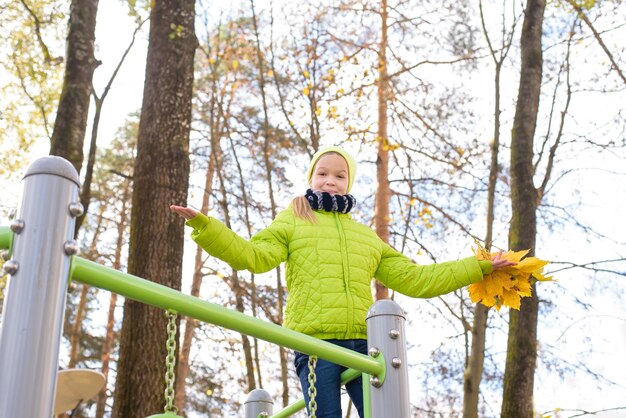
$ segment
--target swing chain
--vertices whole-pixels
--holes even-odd
[[[317,393],[315,384],[316,382],[316,378],[315,369],[317,361],[317,356],[309,356],[308,363],[309,372],[308,377],[309,386],[308,390],[309,400],[309,413],[311,418],[316,418],[316,412],[317,404],[315,399]]]
[[[177,408],[173,405],[174,401],[175,366],[176,360],[175,356],[176,344],[176,322],[177,314],[166,310],[165,315],[168,320],[167,329],[168,338],[166,344],[167,349],[165,381],[166,385],[165,392],[165,397],[166,403],[164,411],[177,413]]]

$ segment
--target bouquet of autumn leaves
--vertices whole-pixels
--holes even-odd
[[[517,263],[514,265],[500,268],[485,276],[483,280],[469,286],[469,292],[472,302],[476,303],[480,302],[487,307],[494,307],[498,310],[504,305],[519,310],[521,303],[521,297],[531,297],[531,280],[535,279],[539,281],[552,281],[552,277],[543,276],[543,269],[549,262],[533,257],[525,257],[530,250],[516,251],[509,251],[501,254],[499,258],[508,260]],[[490,253],[477,242],[477,248],[473,249],[478,260],[491,260],[497,253]]]

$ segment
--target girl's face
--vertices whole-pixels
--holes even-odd
[[[327,192],[331,194],[346,194],[348,185],[348,167],[346,162],[343,157],[335,153],[328,153],[320,157],[315,166],[311,179],[311,188],[315,191]]]

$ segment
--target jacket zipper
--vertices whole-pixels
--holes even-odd
[[[349,284],[349,269],[347,245],[344,230],[339,217],[338,213],[334,212],[335,221],[339,235],[340,241],[340,246],[342,265],[343,277],[344,285],[346,290],[347,310],[347,326],[345,338],[347,338],[353,327],[353,315],[354,305]]]

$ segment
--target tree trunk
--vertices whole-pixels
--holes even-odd
[[[478,411],[479,389],[483,371],[487,323],[489,309],[480,303],[476,303],[474,311],[474,319],[472,328],[471,351],[466,366],[464,374],[464,391],[463,418],[478,418]]]
[[[474,317],[472,329],[471,348],[470,355],[467,360],[464,376],[464,395],[463,418],[477,418],[481,380],[484,368],[484,355],[489,308],[477,302],[474,311]],[[480,3],[481,21],[495,65],[494,90],[494,133],[493,140],[490,146],[491,154],[487,200],[487,214],[486,233],[484,245],[487,250],[491,250],[493,238],[493,224],[495,216],[495,194],[499,172],[499,166],[498,162],[500,137],[500,116],[501,112],[500,105],[500,79],[502,65],[510,47],[510,43],[503,42],[499,57],[496,56],[496,51],[492,48],[482,10],[482,3]]]
[[[463,418],[478,418],[478,411],[479,389],[484,366],[484,354],[489,308],[480,303],[476,303],[474,311],[474,319],[472,329],[472,343],[470,356],[467,362],[464,378],[464,399]],[[496,66],[495,87],[495,108],[494,137],[491,147],[491,159],[488,189],[487,220],[485,243],[485,248],[490,251],[493,238],[493,228],[496,184],[499,171],[498,166],[500,115],[500,87],[499,83],[500,77],[501,62],[497,62]]]
[[[186,379],[189,373],[189,356],[196,325],[196,319],[187,317],[185,321],[185,330],[183,340],[180,351],[175,394],[175,404],[179,411],[184,411],[186,394],[185,390],[186,386]],[[197,245],[194,264],[194,271],[191,290],[191,296],[199,297],[202,283],[203,251],[201,247]],[[201,208],[201,212],[207,214],[209,207],[209,199],[212,193],[213,176],[215,169],[215,158],[209,156],[209,162],[207,170],[205,185]],[[213,153],[214,147],[211,148]]]
[[[247,335],[241,333],[246,369],[246,375],[248,387],[248,392],[250,392],[256,388],[253,357],[252,352],[252,347],[249,339]],[[236,308],[239,312],[244,313],[243,293],[244,293],[239,280],[237,271],[233,271],[232,275],[234,291],[236,299]]]
[[[387,68],[386,50],[387,48],[387,0],[382,0],[381,5],[381,39],[378,54],[379,58],[378,65],[379,74],[378,79],[378,132],[377,137],[378,149],[376,165],[377,179],[377,187],[375,195],[375,227],[377,235],[385,242],[389,243],[389,203],[391,194],[388,175],[389,157],[389,150],[387,129],[388,121],[387,117],[388,105],[388,86],[389,80]],[[375,285],[375,300],[389,299],[389,293],[387,288],[374,279]]]
[[[87,303],[87,299],[90,288],[87,284],[82,284],[80,297],[76,312],[74,323],[72,326],[70,337],[70,356],[68,364],[68,368],[75,368],[78,361],[80,340],[82,336],[82,324]]]
[[[521,39],[521,70],[518,97],[512,131],[511,154],[511,183],[512,217],[509,233],[509,246],[511,250],[530,249],[534,254],[536,235],[536,211],[538,203],[538,194],[533,182],[533,144],[540,96],[542,72],[542,48],[541,39],[545,0],[529,0],[526,7]],[[510,310],[509,331],[501,417],[510,417],[531,418],[533,414],[533,390],[536,361],[538,298],[534,284],[532,290],[532,297],[522,299],[520,311]]]
[[[111,353],[115,338],[114,328],[115,322],[114,314],[117,302],[117,294],[112,292],[110,297],[107,321],[106,333],[101,358],[102,365],[101,366],[101,371],[105,377],[105,381],[107,382],[98,395],[96,406],[96,413],[95,418],[103,418],[105,410],[107,398],[107,390],[108,378],[110,366],[109,367]]]
[[[101,356],[101,371],[105,377],[105,381],[108,383],[109,366],[111,353],[115,340],[115,334],[114,330],[115,324],[115,310],[117,303],[117,294],[112,292],[110,297],[107,320],[106,333]],[[124,242],[124,237],[128,222],[127,205],[131,192],[131,184],[127,181],[123,190],[122,200],[122,204],[119,221],[117,224],[117,237],[115,251],[113,268],[118,270],[122,268],[121,253]],[[96,418],[103,418],[105,410],[107,398],[107,385],[105,384],[98,396],[96,406]]]
[[[222,199],[220,203],[224,216],[224,222],[227,227],[231,229],[231,224],[226,194],[225,181],[222,172],[223,168],[222,163],[223,154],[219,142],[216,142],[215,154],[217,159],[216,169],[218,174]],[[248,336],[242,333],[241,335],[242,345],[246,367],[246,379],[248,386],[248,392],[256,388],[254,372],[252,351]],[[236,270],[233,269],[228,283],[235,297],[235,307],[237,311],[243,313],[245,309],[243,301],[243,297],[244,293]]]
[[[195,7],[194,0],[164,0],[154,2],[151,11],[151,22],[143,100],[134,173],[129,254],[129,273],[145,278],[175,289],[180,289],[184,238],[184,220],[168,210],[171,203],[184,204],[187,200],[189,173],[189,142],[194,56],[197,43],[194,31]],[[164,311],[126,299],[124,309],[114,407],[112,417],[119,418],[148,416],[163,410],[163,400],[167,332]]]
[[[60,156],[70,161],[80,174],[83,161],[83,147],[88,115],[93,73],[98,63],[94,56],[95,31],[98,0],[72,0],[70,8],[69,31],[67,41],[67,49],[66,66],[63,87],[52,134],[50,154]]]
[[[240,180],[241,193],[245,219],[248,235],[252,237],[253,231],[249,211],[250,204],[244,178],[244,172],[241,164],[239,160],[235,146],[231,137],[229,138],[232,152],[237,168],[238,176]],[[250,364],[246,363],[246,368],[249,375],[252,375],[252,380],[254,383],[254,374],[256,370],[258,386],[261,388],[263,387],[258,347],[258,339],[253,337],[253,348],[250,350],[253,354],[250,359]],[[255,283],[255,275],[251,273],[250,280],[250,297],[252,316],[256,318],[257,316],[257,304],[256,299],[257,299]],[[246,353],[246,361],[248,361],[247,352]]]
[[[253,22],[255,33],[257,60],[259,75],[259,86],[262,100],[264,120],[263,121],[263,129],[264,143],[263,154],[264,164],[266,172],[272,219],[276,217],[277,211],[273,189],[272,168],[269,145],[271,139],[270,135],[268,109],[265,91],[265,66],[260,44],[260,39],[254,5],[254,0],[250,0],[251,8],[253,15]],[[287,361],[287,353],[283,346],[279,346],[279,353],[281,370],[282,390],[282,402],[284,408],[289,404],[289,391]],[[277,300],[278,320],[282,325],[283,314],[284,308],[283,304],[284,298],[284,293],[280,268],[276,268],[277,285]]]
[[[71,327],[71,331],[69,336],[70,340],[70,353],[68,365],[68,368],[74,368],[78,361],[80,346],[80,341],[82,337],[82,323],[84,318],[84,314],[87,306],[87,300],[90,287],[85,284],[81,284],[81,292],[78,305],[76,311],[74,322]],[[104,206],[102,206],[98,218],[96,227],[92,239],[87,257],[87,259],[94,260],[95,262],[96,254],[96,246],[99,240],[103,225],[104,219]]]

